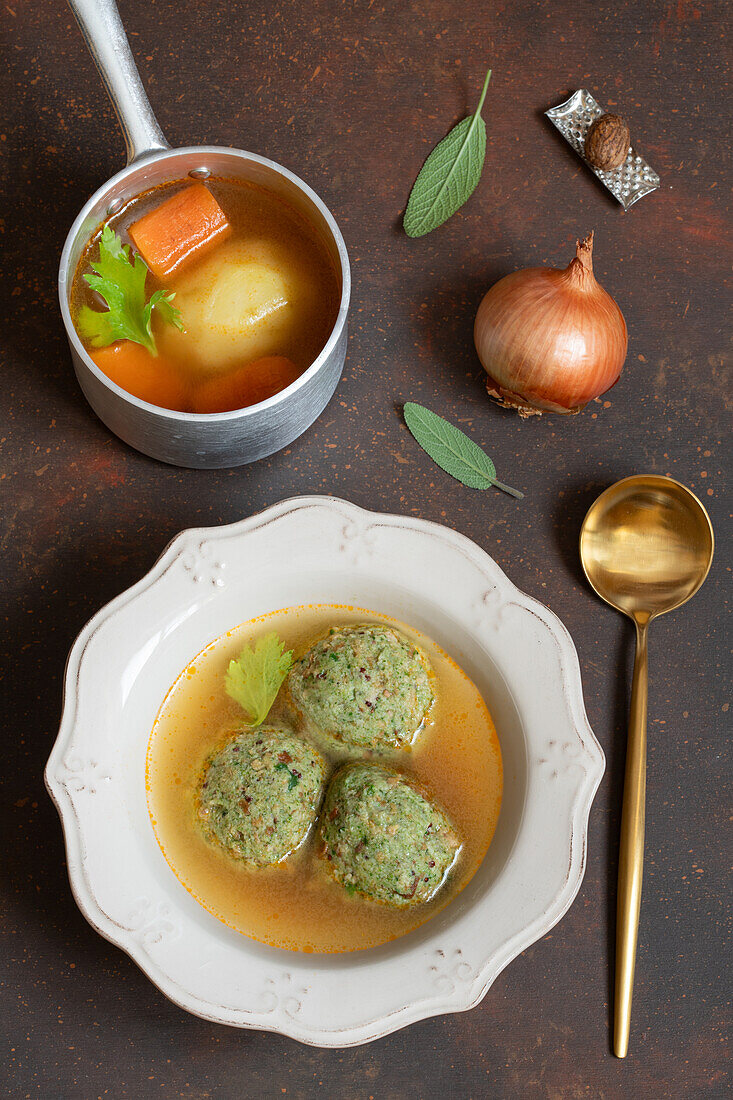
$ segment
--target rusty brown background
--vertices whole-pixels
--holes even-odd
[[[725,2],[611,2],[284,0],[242,2],[122,0],[121,9],[154,110],[172,144],[211,142],[249,148],[283,163],[315,187],[340,220],[355,276],[350,351],[342,383],[319,423],[284,453],[249,468],[208,473],[167,468],[128,450],[94,418],[75,384],[55,298],[58,257],[67,228],[88,194],[123,164],[122,138],[91,61],[63,0],[7,0],[2,6],[2,332],[2,564],[4,584],[2,767],[2,1063],[0,1086],[7,1096],[57,1098],[439,1098],[722,1097],[727,1094],[726,859],[728,722],[722,618],[727,587],[723,450],[727,438],[724,278],[728,270]],[[67,883],[60,823],[43,787],[42,769],[56,732],[65,654],[88,616],[147,571],[172,535],[190,525],[228,522],[302,491],[331,493],[368,507],[438,519],[478,541],[520,587],[547,603],[567,623],[580,653],[589,718],[608,756],[608,768],[591,816],[587,876],[572,910],[554,930],[504,971],[476,1010],[423,1023],[366,1047],[334,1053],[202,1022],[171,1005],[123,954],[94,933],[77,911]],[[632,636],[630,627],[593,597],[581,577],[575,545],[582,516],[595,494],[617,478],[643,470],[667,473],[691,486],[709,507],[720,543],[707,585],[686,609],[656,623],[652,632],[647,853],[631,1053],[622,1064],[609,1051],[609,985],[616,850]],[[523,422],[487,403],[470,336],[481,293],[499,276],[527,264],[568,262],[575,237],[596,230],[596,272],[625,312],[631,339],[626,369],[616,389],[577,418]],[[580,85],[631,119],[633,141],[661,175],[663,188],[624,214],[541,115]],[[475,102],[487,63],[494,69],[485,110],[489,138],[484,179],[465,210],[429,237],[412,242],[399,229],[402,208],[425,154]],[[460,422],[494,457],[500,476],[527,492],[523,502],[462,488],[443,475],[411,441],[396,410],[410,397]]]

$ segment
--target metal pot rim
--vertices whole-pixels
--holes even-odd
[[[211,424],[249,417],[286,402],[316,374],[336,346],[347,318],[351,287],[350,265],[343,236],[330,210],[316,192],[297,175],[275,161],[247,151],[224,146],[199,145],[160,150],[137,158],[99,187],[82,207],[67,235],[61,255],[58,282],[60,308],[68,339],[88,370],[107,388],[132,406],[170,421]],[[244,158],[271,169],[286,178],[302,192],[319,211],[332,235],[338,251],[342,288],[338,314],[326,343],[316,359],[290,386],[262,402],[240,409],[217,413],[195,413],[166,409],[137,398],[111,380],[94,362],[81,341],[72,320],[66,291],[68,283],[74,273],[69,271],[71,252],[78,233],[92,208],[107,194],[112,201],[116,188],[142,165],[176,159],[181,154],[206,156],[213,154]]]

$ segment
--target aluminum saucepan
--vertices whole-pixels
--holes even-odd
[[[200,146],[171,149],[160,130],[140,80],[114,0],[68,0],[119,117],[127,148],[127,166],[92,195],[73,223],[62,252],[59,275],[60,304],[77,379],[87,399],[98,416],[116,435],[138,450],[165,463],[194,468],[225,468],[255,461],[287,446],[313,423],[329,401],[341,375],[346,354],[350,275],[349,259],[342,235],[331,213],[315,192],[286,168],[256,154],[224,147]],[[210,415],[165,410],[134,397],[115,384],[95,365],[78,337],[71,318],[69,299],[73,277],[83,250],[98,226],[144,189],[188,176],[201,180],[211,176],[233,177],[265,186],[301,213],[316,229],[328,249],[341,284],[340,310],[327,342],[317,359],[291,386],[262,403],[240,410]]]

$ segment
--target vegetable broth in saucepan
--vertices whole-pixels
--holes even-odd
[[[403,624],[370,611],[342,606],[320,605],[285,609],[237,626],[207,647],[183,670],[162,705],[149,741],[146,778],[149,810],[157,840],[170,867],[189,892],[208,910],[231,928],[270,945],[309,952],[343,952],[374,946],[393,939],[424,923],[453,899],[475,874],[491,842],[500,810],[503,778],[500,748],[491,717],[478,690],[461,669],[434,642]],[[410,750],[372,758],[416,778],[448,816],[462,839],[462,849],[440,891],[427,903],[399,911],[349,893],[326,873],[317,855],[316,829],[291,857],[272,867],[256,870],[232,858],[219,846],[205,839],[196,816],[196,789],[207,756],[222,742],[222,734],[242,727],[242,712],[224,690],[225,670],[245,645],[274,630],[297,657],[330,627],[368,621],[392,624],[425,651],[435,675],[435,699],[426,726]],[[282,689],[266,724],[292,723]],[[345,756],[337,751],[331,757],[332,770]]]
[[[104,313],[106,304],[84,279],[100,255],[102,225],[91,239],[77,266],[71,290],[71,314],[80,337],[99,368],[124,389],[153,404],[188,412],[220,412],[255,404],[290,384],[321,354],[336,320],[341,290],[332,259],[318,232],[298,211],[266,188],[241,180],[210,177],[204,185],[188,179],[158,186],[134,198],[106,223],[131,250],[132,258],[139,252],[134,227],[178,194],[211,194],[227,222],[226,234],[212,235],[212,244],[197,250],[171,274],[161,277],[149,269],[145,282],[146,299],[159,290],[175,293],[172,303],[180,312],[183,332],[153,311],[152,329],[157,355],[126,338],[104,347],[94,347],[79,321],[84,306]],[[173,216],[166,229],[173,240],[177,225]],[[150,269],[150,256],[143,255]]]

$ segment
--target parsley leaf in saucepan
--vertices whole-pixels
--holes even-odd
[[[239,704],[246,713],[250,725],[259,726],[265,721],[292,663],[292,651],[283,652],[284,646],[274,631],[256,640],[254,647],[246,646],[237,659],[230,662],[226,675],[226,693]]]
[[[141,256],[136,253],[131,257],[131,246],[122,244],[121,240],[109,225],[105,225],[100,240],[98,260],[89,262],[94,273],[82,276],[91,288],[99,294],[108,307],[106,311],[98,311],[87,305],[82,306],[78,318],[79,333],[95,348],[105,347],[117,341],[126,339],[144,346],[154,356],[158,356],[152,329],[152,314],[155,309],[163,320],[183,331],[180,311],[171,304],[175,295],[172,291],[156,290],[146,302],[145,286],[148,268]]]

